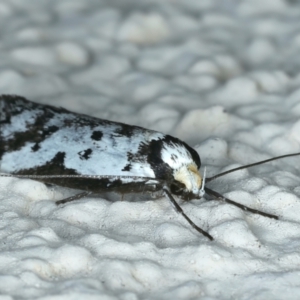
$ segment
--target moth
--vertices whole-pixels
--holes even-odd
[[[194,223],[184,212],[181,207],[176,201],[174,196],[186,200],[202,198],[205,193],[247,211],[274,219],[279,219],[275,215],[260,211],[235,202],[207,187],[205,183],[231,172],[281,158],[300,154],[296,153],[277,157],[224,172],[210,178],[202,177],[199,171],[201,163],[198,153],[186,143],[175,137],[140,127],[96,118],[82,114],[74,113],[62,108],[34,103],[20,96],[8,95],[1,95],[0,100],[0,164],[1,176],[11,176],[23,178],[28,178],[65,187],[82,190],[82,192],[68,198],[55,202],[60,205],[93,194],[113,191],[123,194],[128,193],[161,192],[171,203],[177,212],[181,214],[193,228],[212,241],[213,237]]]

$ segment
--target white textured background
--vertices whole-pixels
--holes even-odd
[[[1,0],[0,5],[0,93],[18,94],[38,102],[62,106],[72,110],[157,130],[177,136],[196,148],[210,175],[246,163],[300,150],[300,0],[173,0],[123,1],[73,0]],[[0,179],[0,295],[0,300],[17,299],[210,299],[300,299],[300,199],[299,174],[300,158],[293,158],[229,175],[209,186],[235,200],[280,216],[279,222],[249,214],[229,205],[204,199],[181,204],[188,215],[200,226],[216,238],[212,243],[196,232],[178,215],[164,198],[155,201],[113,202],[103,199],[85,199],[60,207],[55,207],[54,200],[63,198],[65,191],[62,187],[55,190],[35,181],[4,178]]]

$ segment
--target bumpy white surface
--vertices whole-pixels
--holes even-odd
[[[298,1],[270,0],[266,1],[238,0],[119,1],[49,0],[2,0],[0,4],[0,93],[20,94],[32,100],[64,107],[96,116],[138,125],[175,135],[196,148],[210,175],[240,165],[300,150],[300,55],[300,6]],[[278,221],[246,213],[235,207],[216,201],[195,200],[181,205],[187,214],[200,226],[208,230],[215,239],[212,243],[196,232],[175,212],[166,199],[130,202],[93,198],[85,199],[57,208],[54,201],[67,195],[61,187],[55,190],[35,181],[0,178],[0,289],[1,299],[125,299],[300,299],[300,251],[300,158],[291,158],[274,163],[234,173],[210,184],[212,188],[239,202],[281,216]]]

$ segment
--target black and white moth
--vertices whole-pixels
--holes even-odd
[[[195,229],[211,240],[214,240],[210,234],[199,227],[186,215],[172,195],[176,195],[184,200],[199,199],[206,193],[217,199],[234,205],[244,210],[277,220],[277,216],[256,210],[235,202],[210,189],[205,186],[205,175],[203,179],[199,172],[201,162],[198,153],[184,142],[172,136],[143,128],[96,118],[71,112],[65,109],[31,102],[20,96],[2,95],[0,101],[0,168],[1,172],[9,173],[0,176],[12,176],[32,179],[65,187],[79,189],[83,191],[77,195],[58,201],[57,205],[90,195],[111,191],[122,193],[156,192],[161,191],[170,200],[176,211],[182,215],[189,223]],[[206,179],[207,182],[233,171],[288,156],[298,155],[298,153],[278,157],[228,171]]]

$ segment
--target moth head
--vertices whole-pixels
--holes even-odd
[[[175,180],[183,184],[185,188],[184,189],[185,192],[190,193],[198,197],[202,197],[203,195],[201,191],[202,183],[202,179],[201,175],[198,170],[197,166],[193,163],[191,163],[187,165],[183,165],[179,168],[175,170],[174,169],[173,175]]]
[[[176,185],[181,187],[183,193],[192,195],[198,198],[203,196],[204,192],[202,188],[202,177],[200,174],[199,169],[201,164],[199,155],[195,150],[190,147],[185,143],[179,140],[172,137],[172,139],[166,140],[161,150],[161,157],[164,163],[166,163],[170,168],[172,172],[172,176],[175,182],[180,183]]]

